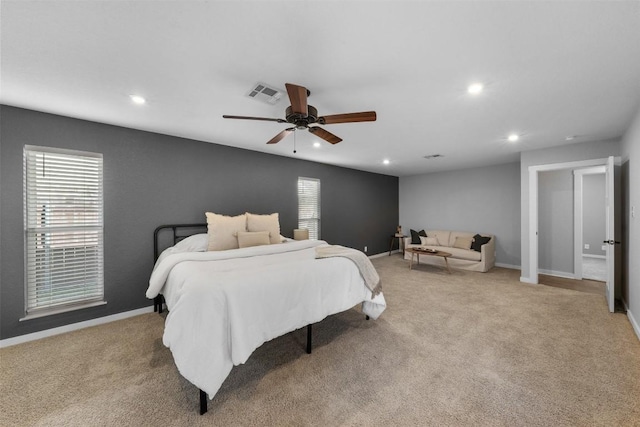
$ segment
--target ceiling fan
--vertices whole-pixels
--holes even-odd
[[[342,139],[319,126],[309,126],[314,124],[321,125],[358,122],[375,121],[377,117],[375,111],[371,111],[330,115],[324,116],[319,116],[316,108],[307,104],[307,99],[310,94],[309,90],[302,86],[286,83],[285,85],[291,104],[285,111],[285,119],[228,115],[223,115],[223,118],[268,121],[293,124],[294,126],[284,130],[267,142],[267,144],[273,144],[277,143],[296,130],[308,129],[308,131],[332,144],[338,144]]]

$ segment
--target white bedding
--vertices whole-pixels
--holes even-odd
[[[163,339],[164,344],[171,349],[176,365],[183,376],[213,398],[234,365],[245,363],[253,351],[267,341],[362,303],[363,312],[375,320],[387,306],[382,292],[372,299],[372,293],[365,285],[359,270],[351,260],[341,257],[316,259],[315,247],[327,245],[325,241],[310,241],[306,240],[216,252],[182,252],[172,249],[162,254],[154,268],[146,295],[151,299],[162,292],[169,308]]]

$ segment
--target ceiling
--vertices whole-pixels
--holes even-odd
[[[640,1],[632,1],[284,1],[1,1],[1,47],[0,100],[3,104],[385,174],[401,176],[518,161],[521,151],[622,136],[640,107]],[[295,132],[296,154],[293,135],[273,146],[265,143],[287,126],[279,123],[222,119],[223,114],[282,118],[289,103],[286,96],[274,106],[249,98],[247,94],[257,81],[283,89],[286,82],[305,86],[312,92],[309,101],[323,115],[376,110],[377,122],[326,125],[326,129],[343,138],[343,142],[332,146],[307,132]],[[485,90],[475,97],[466,92],[472,82],[482,82]],[[135,105],[128,97],[134,93],[147,99],[145,105]],[[506,140],[513,131],[521,136],[515,144]],[[423,157],[434,153],[444,157],[428,160]],[[322,141],[319,149],[312,146],[313,141]]]

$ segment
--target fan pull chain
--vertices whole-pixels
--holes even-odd
[[[296,148],[296,133],[294,130],[293,134],[294,132],[294,148],[293,153],[295,154],[297,153]]]

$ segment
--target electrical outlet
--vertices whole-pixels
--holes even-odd
[[[364,246],[364,252],[367,253],[368,247],[366,246]]]
[[[590,249],[590,244],[584,244],[584,249]]]

